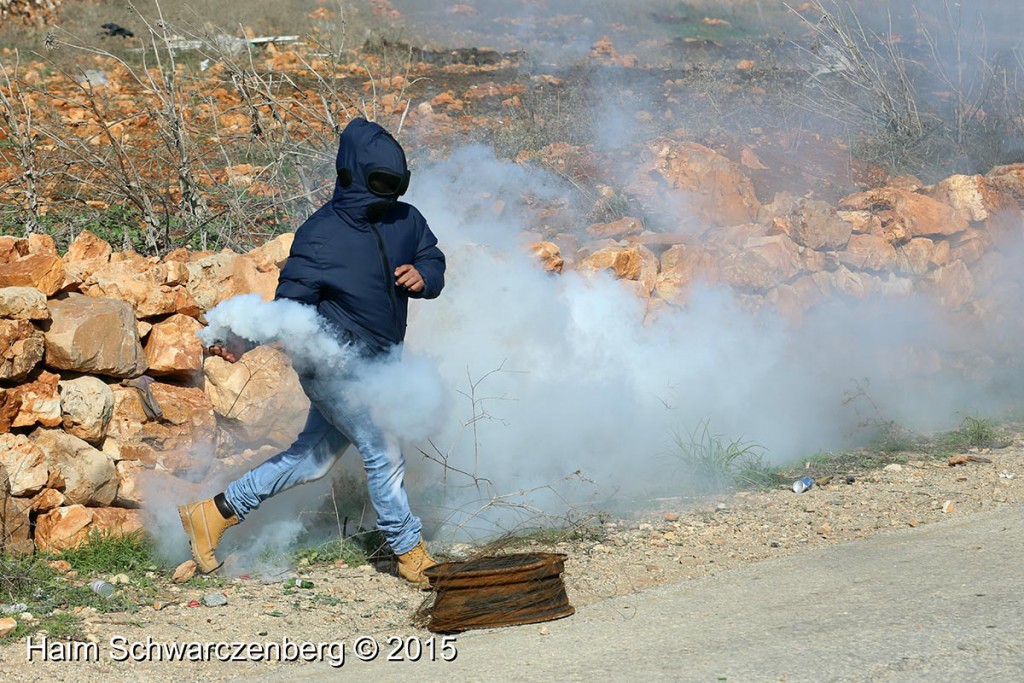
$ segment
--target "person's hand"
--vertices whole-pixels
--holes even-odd
[[[211,346],[208,350],[211,355],[220,357],[231,363],[237,362],[239,356],[229,351],[227,347],[221,346]]]
[[[230,363],[235,363],[249,349],[247,343],[239,337],[232,335],[231,338],[223,345],[211,346],[209,349],[210,354],[222,358]]]
[[[409,291],[418,293],[424,289],[425,285],[424,281],[418,270],[413,266],[408,264],[400,266],[395,270],[396,284],[409,290]]]

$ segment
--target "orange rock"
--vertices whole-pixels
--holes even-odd
[[[854,270],[889,271],[895,270],[898,262],[896,250],[888,241],[879,236],[866,234],[852,234],[845,250],[839,253],[839,259],[841,263]]]
[[[936,184],[930,193],[932,197],[951,206],[962,220],[975,222],[986,221],[991,213],[1008,207],[1009,203],[1005,197],[990,188],[987,179],[980,175],[953,175]]]
[[[201,324],[193,318],[176,313],[164,321],[153,325],[146,342],[145,349],[150,374],[157,376],[163,375],[187,377],[202,371],[203,357],[203,346],[196,334],[204,328]]]
[[[564,260],[561,255],[561,251],[558,245],[550,242],[533,242],[527,246],[535,257],[536,257],[545,271],[550,272],[561,273],[564,266]]]
[[[45,347],[43,333],[27,320],[10,320],[0,319],[0,379],[16,382],[24,380],[42,359]]]
[[[143,528],[141,515],[138,511],[119,508],[90,508],[80,505],[72,505],[55,509],[38,517],[35,530],[35,543],[42,552],[58,552],[76,547],[86,541],[91,531],[118,536],[124,536],[141,532]]]
[[[606,238],[620,240],[632,236],[638,235],[644,231],[643,223],[638,219],[630,217],[626,217],[619,220],[608,223],[596,223],[587,228],[587,233],[596,238],[602,239]]]
[[[923,282],[923,286],[932,293],[941,304],[950,309],[958,309],[970,300],[974,292],[974,280],[966,265],[961,261],[955,261],[930,272]]]
[[[869,211],[879,216],[884,228],[889,221],[894,224],[890,229],[897,231],[904,230],[909,237],[949,236],[964,231],[968,226],[964,217],[950,206],[925,195],[893,187],[886,187],[852,195],[841,200],[840,207],[853,210]]]
[[[64,282],[65,272],[63,263],[59,257],[51,254],[42,253],[25,256],[5,264],[0,264],[0,287],[20,286],[33,287],[39,290],[47,296],[51,296],[61,289]]]
[[[230,419],[227,424],[242,443],[263,445],[269,442],[285,447],[291,443],[303,425],[309,404],[299,384],[297,376],[286,355],[268,346],[261,346],[243,355],[238,362],[233,364],[213,355],[204,361],[205,390],[217,414]]]
[[[143,488],[139,477],[148,470],[141,462],[133,460],[122,460],[116,464],[118,483],[117,495],[113,502],[114,506],[133,508],[141,507],[143,502]]]
[[[797,245],[786,235],[773,235],[751,238],[747,240],[742,250],[726,254],[720,260],[721,280],[732,286],[745,291],[764,292],[779,284],[789,280],[801,272],[802,266]]]
[[[851,237],[852,225],[837,215],[835,209],[825,202],[821,201],[807,201],[802,204],[795,213],[792,227],[791,236],[796,243],[816,250],[835,250],[844,248]]]
[[[34,495],[45,487],[49,479],[49,470],[45,453],[23,434],[0,434],[0,467],[6,474],[9,485],[5,488],[0,477],[0,493],[8,492],[14,497],[25,497]]]
[[[29,255],[37,255],[60,256],[52,236],[45,234],[36,233],[27,236],[28,250]]]
[[[31,436],[32,441],[46,455],[48,466],[52,472],[56,472],[63,481],[62,491],[69,503],[87,505],[110,505],[116,496],[118,483],[114,462],[108,455],[94,448],[86,442],[59,430],[36,429]]]
[[[294,233],[285,233],[248,252],[245,256],[254,262],[261,273],[282,268],[288,258],[294,238]]]
[[[976,229],[968,229],[965,233],[959,235],[950,248],[948,255],[948,260],[960,260],[967,264],[971,264],[981,259],[990,248],[992,241],[988,232]],[[948,241],[945,245],[949,246]]]
[[[1024,208],[1024,163],[994,167],[985,177],[987,189],[1000,193],[1017,205],[1018,208]]]
[[[122,301],[104,298],[92,298],[72,293],[67,299],[49,302],[52,323],[45,335],[47,365],[55,368],[120,377],[136,377],[147,370],[146,358],[138,338],[135,316],[130,305]]]
[[[641,197],[663,200],[662,194],[667,190],[677,193],[699,220],[719,225],[734,225],[751,222],[756,219],[760,206],[755,194],[752,182],[742,172],[737,164],[713,150],[698,144],[662,138],[649,143],[653,158],[641,167],[630,182],[629,190]]]
[[[5,287],[0,289],[0,318],[8,318],[24,320],[49,320],[49,312],[46,306],[46,296],[37,289],[30,287]]]
[[[65,263],[74,262],[87,262],[94,263],[98,266],[110,261],[112,251],[111,245],[88,230],[83,230],[69,246],[64,258]]]
[[[659,260],[655,254],[642,245],[635,244],[626,247],[613,246],[598,250],[583,259],[577,269],[583,272],[610,271],[617,279],[636,281],[640,283],[640,291],[649,295],[655,287],[659,268]]]
[[[220,302],[239,294],[258,293],[266,300],[273,299],[277,283],[278,272],[260,272],[253,260],[228,252],[223,252],[191,261],[188,265],[189,279],[187,290],[203,311],[207,311]]]
[[[203,389],[196,387],[183,387],[155,381],[151,386],[151,392],[163,411],[163,419],[159,421],[148,421],[143,423],[139,435],[144,443],[151,445],[159,452],[160,461],[170,470],[177,471],[191,465],[193,451],[202,448],[211,448],[215,438],[217,427],[213,404]]]
[[[948,262],[950,254],[949,243],[945,241],[937,242],[927,238],[915,238],[897,249],[897,256],[899,264],[898,271],[918,276],[923,275],[935,266],[942,265]]]
[[[28,255],[28,244],[27,240],[7,235],[0,235],[0,264],[7,264],[24,256]]]
[[[19,397],[21,403],[19,411],[12,423],[12,427],[27,427],[39,424],[48,427],[55,427],[60,425],[62,421],[58,385],[60,379],[58,375],[44,371],[32,382],[19,385],[13,389]]]
[[[34,547],[31,532],[31,501],[26,499],[11,497],[0,488],[0,554],[10,554],[27,555],[33,553]]]
[[[0,434],[9,431],[13,422],[20,410],[21,406],[21,396],[13,389],[0,388]]]
[[[32,498],[32,510],[35,512],[44,512],[64,505],[66,501],[64,494],[59,490],[51,488],[45,488]]]

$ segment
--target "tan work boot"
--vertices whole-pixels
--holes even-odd
[[[201,572],[210,573],[219,569],[222,563],[218,562],[214,554],[224,530],[239,523],[237,515],[224,519],[212,498],[206,500],[179,506],[178,511],[184,528],[189,538],[191,552]]]
[[[410,582],[418,585],[423,589],[429,589],[429,582],[423,571],[438,564],[429,553],[422,539],[417,545],[407,552],[397,556],[398,560],[398,572],[401,577]]]

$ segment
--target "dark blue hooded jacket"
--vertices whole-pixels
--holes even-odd
[[[337,158],[338,179],[332,200],[312,214],[298,229],[288,259],[281,272],[275,296],[317,306],[319,313],[332,323],[343,338],[355,337],[375,356],[404,341],[409,298],[437,298],[444,285],[445,258],[424,218],[414,206],[392,199],[384,200],[367,189],[367,177],[371,171],[384,170],[403,177],[408,170],[403,149],[383,127],[363,119],[355,119],[342,131]],[[412,264],[422,276],[426,287],[417,294],[395,285],[394,269],[406,264]]]

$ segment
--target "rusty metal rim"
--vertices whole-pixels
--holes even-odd
[[[431,632],[440,633],[453,633],[471,629],[498,628],[509,626],[517,626],[550,621],[571,616],[576,612],[575,608],[569,604],[565,604],[546,609],[520,613],[504,614],[497,621],[493,615],[483,615],[478,617],[459,620],[451,620],[447,623],[435,623],[439,620],[432,620],[428,627]]]
[[[523,557],[537,558],[532,561],[521,564],[495,568],[485,566],[481,567],[482,561],[472,560],[461,562],[449,562],[426,569],[424,573],[432,583],[436,581],[447,581],[453,579],[462,580],[486,578],[508,577],[512,578],[518,575],[536,574],[543,575],[560,574],[564,569],[564,562],[568,555],[558,553],[531,553]],[[507,583],[512,581],[499,581],[499,583]]]

